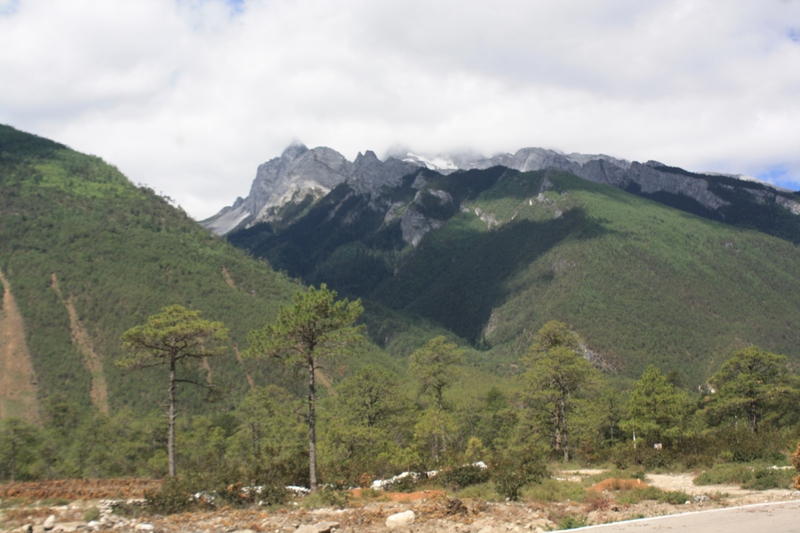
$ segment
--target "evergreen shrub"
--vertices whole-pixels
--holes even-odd
[[[464,465],[439,472],[436,477],[436,481],[442,486],[450,488],[452,490],[459,490],[469,486],[488,482],[491,477],[489,469],[473,465]]]

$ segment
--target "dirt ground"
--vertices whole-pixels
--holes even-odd
[[[555,529],[573,519],[572,525],[586,525],[764,502],[800,500],[800,491],[786,490],[748,491],[735,486],[693,486],[693,474],[649,474],[644,482],[666,491],[682,491],[692,496],[690,501],[677,505],[647,501],[629,505],[617,504],[613,489],[584,503],[569,502],[549,503],[527,502],[494,503],[468,499],[460,500],[448,496],[441,491],[421,491],[417,493],[384,493],[380,499],[358,499],[362,495],[356,490],[346,509],[305,509],[300,500],[278,509],[219,509],[212,511],[156,516],[136,512],[123,516],[112,511],[113,502],[128,502],[133,509],[145,488],[153,489],[153,482],[137,480],[92,480],[0,485],[0,531],[45,533],[44,522],[52,515],[52,533],[99,531],[174,533],[265,533],[388,532],[387,517],[405,511],[414,511],[414,521],[392,531],[464,533],[538,532]],[[577,481],[600,472],[596,470],[576,470],[557,474],[558,479]]]

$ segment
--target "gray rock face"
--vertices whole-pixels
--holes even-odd
[[[257,222],[274,220],[279,214],[282,207],[290,203],[300,203],[310,194],[315,200],[324,196],[341,183],[348,182],[358,194],[374,195],[383,187],[393,187],[399,185],[402,177],[420,169],[417,165],[391,158],[381,162],[371,150],[359,155],[352,163],[335,150],[325,147],[310,149],[299,143],[286,149],[281,156],[259,166],[249,194],[246,199],[238,198],[234,203],[208,219],[200,221],[201,225],[219,235],[224,235],[235,229],[251,226]]]
[[[396,217],[397,206],[391,206],[380,198],[380,191],[400,185],[402,178],[429,167],[447,175],[455,171],[503,166],[523,172],[550,169],[566,171],[590,181],[627,189],[636,189],[647,195],[662,192],[685,196],[712,210],[717,210],[729,203],[709,190],[709,182],[700,175],[664,171],[662,163],[651,161],[646,163],[632,162],[600,154],[566,154],[542,148],[523,148],[512,154],[506,153],[487,158],[473,153],[465,153],[449,156],[422,157],[409,153],[381,161],[371,150],[358,155],[352,164],[335,150],[324,147],[309,149],[300,143],[287,148],[281,156],[260,165],[247,198],[239,198],[231,205],[200,224],[216,234],[224,235],[236,229],[248,227],[257,222],[274,220],[286,204],[302,202],[309,194],[317,200],[341,183],[348,182],[354,193],[370,197],[370,206],[376,210],[388,209],[387,220]],[[437,227],[437,221],[424,218],[412,205],[402,216],[403,239],[415,246],[426,232]],[[759,196],[759,201],[775,203],[800,217],[800,203],[770,190],[743,188],[747,192]],[[412,186],[421,190],[427,181],[421,176],[417,176]]]
[[[589,181],[611,185],[621,188],[628,188],[635,184],[644,193],[666,192],[688,196],[710,209],[716,209],[728,203],[709,191],[707,181],[689,176],[664,172],[657,169],[662,164],[655,162],[641,163],[618,159],[602,154],[593,155],[581,154],[562,154],[555,151],[539,148],[524,148],[513,154],[502,154],[490,158],[480,159],[471,163],[471,168],[488,168],[499,165],[525,172],[551,168],[572,173]]]

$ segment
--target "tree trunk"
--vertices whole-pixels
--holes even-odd
[[[11,439],[11,459],[10,463],[11,469],[11,483],[15,482],[16,458],[17,453],[16,452],[16,443],[12,434]]]
[[[175,394],[176,390],[175,380],[176,362],[174,357],[170,357],[169,393],[168,428],[168,468],[170,477],[175,477]]]
[[[569,462],[568,439],[567,427],[566,414],[566,403],[564,397],[562,396],[559,401],[559,406],[562,429],[562,442],[564,457],[564,462]]]
[[[560,410],[558,406],[558,402],[554,400],[554,406],[553,421],[554,427],[555,451],[561,451],[562,449],[561,415]]]
[[[315,367],[313,358],[309,364],[309,384],[308,407],[309,443],[309,464],[310,488],[311,492],[316,492],[317,488],[316,463],[316,451],[315,447],[316,443],[315,426]]]

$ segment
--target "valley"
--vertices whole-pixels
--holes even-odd
[[[794,404],[800,397],[800,255],[795,194],[729,176],[698,175],[664,165],[523,150],[506,162],[473,160],[471,169],[441,171],[408,159],[380,160],[370,151],[350,163],[331,149],[296,147],[260,166],[249,197],[224,210],[204,228],[147,187],[135,187],[113,165],[3,125],[0,130],[0,269],[4,290],[0,330],[4,392],[0,425],[0,481],[43,483],[63,479],[166,479],[145,513],[165,532],[187,527],[256,529],[309,525],[339,516],[343,527],[382,527],[389,513],[413,508],[434,527],[497,526],[536,514],[533,530],[566,521],[593,521],[677,511],[690,498],[711,490],[686,481],[704,475],[706,484],[742,487],[692,504],[702,508],[766,497],[791,497],[800,423]],[[162,365],[128,372],[120,363],[133,354],[120,339],[173,304],[224,326],[228,333],[220,357],[197,357],[197,364],[177,365],[175,450],[178,477],[168,479],[167,373]],[[339,512],[351,489],[404,472],[422,473],[443,471],[437,481],[408,482],[392,492],[433,491],[423,503],[393,503],[377,492]],[[622,479],[649,479],[650,491],[594,497],[587,490],[590,476],[611,474]],[[312,486],[314,464],[323,488],[302,504],[284,490],[287,485]],[[234,488],[253,485],[272,508],[265,513]],[[190,494],[210,493],[221,502],[209,515]],[[299,331],[294,341],[275,344],[277,337]],[[346,321],[329,310],[349,307]],[[583,476],[577,466],[604,471]]]

